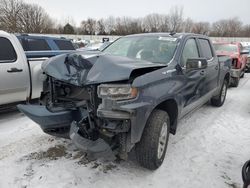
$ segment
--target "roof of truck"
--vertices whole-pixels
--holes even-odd
[[[168,37],[166,36],[171,37],[171,36],[177,38],[187,36],[194,36],[196,37],[209,38],[205,35],[190,33],[169,33],[161,32],[159,33],[148,33],[134,34],[125,36],[125,37],[140,36],[159,36],[159,37],[161,36]]]

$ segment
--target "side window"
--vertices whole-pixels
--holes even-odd
[[[74,46],[73,45],[70,41],[62,40],[54,40],[54,41],[60,50],[75,50]]]
[[[199,39],[199,41],[201,48],[204,59],[205,57],[208,61],[209,60],[213,58],[213,55],[211,47],[209,41],[205,39]]]
[[[51,49],[47,43],[46,40],[42,39],[28,39],[29,52],[30,51],[50,51]]]
[[[17,59],[17,55],[14,48],[9,40],[5,38],[1,37],[0,38],[0,63],[6,63],[15,62]]]
[[[188,39],[184,47],[184,48],[181,59],[181,65],[183,66],[187,65],[186,64],[187,59],[192,58],[199,58],[198,48],[197,47],[195,39]]]

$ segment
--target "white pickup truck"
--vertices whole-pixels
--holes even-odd
[[[22,46],[19,41],[15,35],[0,31],[0,109],[4,108],[11,105],[24,101],[29,101],[33,99],[39,98],[42,90],[42,84],[45,77],[41,70],[41,63],[50,57],[63,53],[66,53],[66,51],[62,51],[38,52],[32,52],[30,56],[26,56]],[[32,56],[32,53],[36,53],[36,56]],[[30,57],[34,57],[36,58],[28,58]]]

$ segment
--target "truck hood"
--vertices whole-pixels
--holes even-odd
[[[145,73],[150,72],[155,70],[166,66],[165,64],[153,63],[151,62],[132,59],[125,57],[118,56],[107,54],[100,52],[92,52],[77,52],[69,54],[65,54],[51,58],[44,62],[42,66],[42,70],[48,75],[58,80],[71,84],[78,86],[111,82],[127,80],[129,79],[133,71],[137,70],[146,69]]]

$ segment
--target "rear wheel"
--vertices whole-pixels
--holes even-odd
[[[220,93],[219,95],[212,98],[211,100],[211,104],[214,106],[220,107],[221,106],[224,104],[226,97],[228,85],[228,81],[226,80],[224,80],[224,81],[221,88]]]
[[[161,166],[165,157],[169,137],[170,127],[170,123],[168,113],[164,111],[160,110],[154,110],[150,116],[144,130],[143,134],[139,143],[138,142],[135,148],[137,161],[142,165],[142,166],[151,170],[154,170]]]

